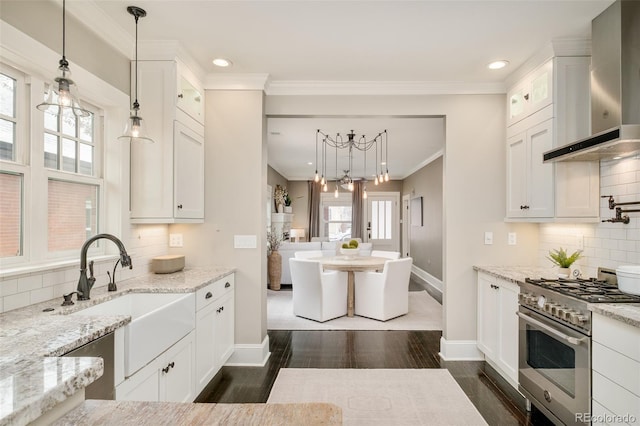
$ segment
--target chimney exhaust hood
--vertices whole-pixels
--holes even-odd
[[[630,0],[618,0],[592,21],[591,107],[591,124],[592,136],[551,150],[543,154],[543,162],[611,160],[640,154],[640,1]]]

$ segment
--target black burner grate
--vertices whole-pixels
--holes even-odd
[[[559,279],[555,280],[545,279],[537,279],[525,278],[526,282],[579,299],[584,300],[590,303],[640,303],[640,296],[630,294],[622,292],[616,286],[606,282],[595,279]]]

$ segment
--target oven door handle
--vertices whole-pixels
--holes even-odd
[[[574,346],[579,346],[583,342],[587,341],[588,337],[577,338],[569,336],[564,333],[560,332],[540,321],[520,312],[516,312],[517,316],[525,321],[530,323],[561,339]]]

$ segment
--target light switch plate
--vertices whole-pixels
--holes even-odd
[[[257,248],[257,235],[234,235],[234,248]]]
[[[169,247],[183,247],[183,234],[179,233],[174,233],[176,234],[169,234]]]
[[[493,243],[493,232],[489,231],[485,231],[484,236],[484,244],[487,245],[492,245]]]
[[[508,245],[516,245],[517,243],[517,236],[515,232],[509,232],[508,235]]]

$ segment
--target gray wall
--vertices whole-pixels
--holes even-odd
[[[66,11],[66,56],[70,64],[70,69],[73,74],[73,64],[77,64],[128,95],[130,88],[130,60],[108,44]],[[1,0],[0,5],[0,16],[2,20],[35,39],[56,52],[62,55],[62,7],[55,2],[40,0]],[[57,63],[52,63],[50,79],[53,79],[57,71]],[[126,13],[125,6],[122,13]]]
[[[443,277],[443,158],[440,157],[405,179],[403,183],[403,195],[409,195],[413,198],[423,196],[423,226],[410,225],[410,250],[414,265],[442,281]]]
[[[280,185],[288,190],[288,185],[289,183],[287,179],[270,166],[267,166],[267,185],[271,185],[272,197],[273,195],[273,191],[275,191],[276,185]],[[275,202],[272,208],[272,212],[276,212]]]

